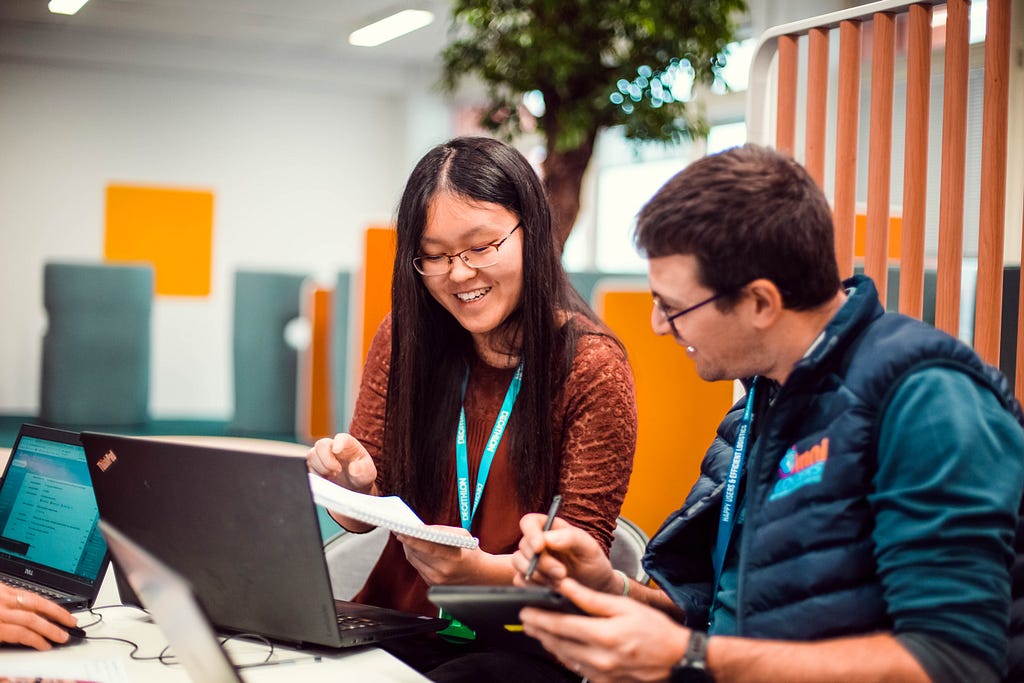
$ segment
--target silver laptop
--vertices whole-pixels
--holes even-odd
[[[193,681],[208,683],[242,683],[235,667],[221,645],[207,618],[197,602],[189,585],[183,578],[143,549],[114,527],[101,520],[99,524],[113,555],[125,578],[162,632],[173,652]]]
[[[72,610],[93,606],[108,562],[107,546],[97,526],[98,514],[85,454],[77,433],[40,426],[25,424],[20,429],[10,454],[0,487],[0,582],[40,594]]]

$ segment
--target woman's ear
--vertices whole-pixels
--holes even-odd
[[[753,315],[752,322],[754,326],[762,330],[772,327],[781,315],[784,308],[782,294],[776,285],[770,280],[764,278],[760,278],[752,281],[746,286],[751,300],[751,308]]]

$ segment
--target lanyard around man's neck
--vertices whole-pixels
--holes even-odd
[[[748,392],[744,410],[739,427],[723,494],[717,539],[713,557],[715,580],[714,590],[716,590],[724,565],[735,523],[739,483],[743,468],[748,442],[750,428],[752,424],[755,392],[757,377],[754,377]]]
[[[523,367],[520,362],[507,390],[503,403],[482,455],[473,497],[470,498],[468,457],[466,439],[466,419],[464,405],[465,395],[469,373],[468,369],[462,385],[463,403],[460,413],[456,443],[457,489],[461,526],[468,531],[479,505],[493,459],[506,427],[521,386]]]

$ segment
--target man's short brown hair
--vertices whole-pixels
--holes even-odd
[[[763,146],[749,144],[700,159],[672,177],[640,211],[634,238],[638,249],[646,258],[683,254],[693,255],[698,261],[700,283],[717,293],[732,294],[757,277],[771,280],[782,292],[786,309],[806,310],[822,304],[835,295],[841,286],[835,257],[832,215],[824,194],[804,168],[791,158]]]

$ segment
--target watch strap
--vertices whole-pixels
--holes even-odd
[[[695,669],[707,669],[706,660],[706,654],[709,637],[705,632],[693,630],[691,633],[685,654],[679,664],[679,666]]]

